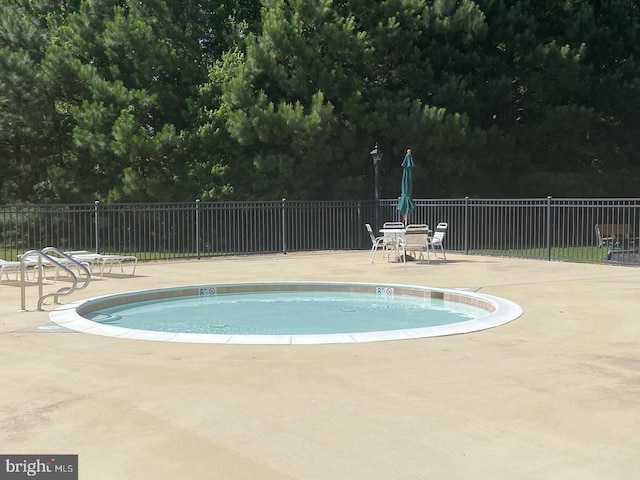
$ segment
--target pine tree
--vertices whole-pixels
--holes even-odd
[[[62,154],[64,138],[51,100],[50,82],[40,68],[44,48],[48,41],[48,26],[56,20],[56,2],[38,1],[30,2],[9,0],[0,5],[0,171],[0,202],[34,201],[38,198],[32,186],[45,178],[48,166],[58,160]]]
[[[227,128],[242,150],[236,161],[247,172],[254,172],[251,189],[260,194],[293,195],[297,198],[362,197],[369,193],[371,165],[368,151],[377,141],[386,149],[385,170],[398,171],[402,153],[409,144],[429,155],[447,156],[445,164],[449,170],[465,162],[465,152],[455,146],[465,144],[467,124],[465,114],[457,112],[466,89],[463,73],[480,57],[473,55],[473,38],[483,34],[483,14],[470,2],[389,1],[371,4],[363,2],[334,3],[329,0],[294,0],[287,2],[266,2],[261,34],[249,37],[246,58],[232,79],[224,85],[224,108],[229,112]],[[399,180],[390,173],[388,190],[397,194]],[[447,51],[446,59],[436,51]]]

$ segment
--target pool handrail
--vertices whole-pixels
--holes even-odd
[[[27,264],[34,265],[33,257],[37,257],[37,263],[34,268],[37,268],[38,296],[37,311],[43,311],[42,305],[45,299],[49,297],[54,297],[54,303],[58,303],[58,296],[67,296],[75,291],[86,288],[90,282],[91,278],[91,274],[85,265],[73,259],[55,247],[50,246],[40,250],[29,250],[20,256],[21,288],[21,310],[26,311],[26,268]],[[43,260],[65,271],[72,278],[72,285],[60,288],[55,292],[43,293],[44,278],[43,269]],[[78,269],[84,271],[86,275],[84,284],[78,288],[78,278],[76,274],[60,261],[63,257],[68,266],[71,263],[78,267]],[[54,252],[61,257],[49,256],[50,252]]]

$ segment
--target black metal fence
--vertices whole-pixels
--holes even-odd
[[[0,205],[0,258],[11,260],[27,250],[55,246],[63,250],[82,250],[133,255],[143,260],[321,250],[351,250],[368,249],[371,243],[364,225],[369,222],[376,232],[385,220],[402,220],[396,209],[397,200],[382,200],[378,205],[373,201],[281,201],[259,202],[211,202],[127,204],[29,205]],[[540,199],[415,199],[417,207],[409,219],[410,223],[425,223],[433,227],[441,221],[449,224],[444,246],[450,251],[529,258],[593,262],[605,260],[620,263],[640,263],[634,238],[640,235],[640,199],[557,199],[549,197]],[[623,250],[613,245],[599,247],[595,231],[595,224],[624,224],[629,226],[631,239]]]

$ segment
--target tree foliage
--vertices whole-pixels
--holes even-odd
[[[397,197],[400,185],[400,164],[406,148],[412,148],[417,165],[414,183],[414,196],[484,195],[489,196],[634,196],[640,173],[638,125],[634,118],[640,104],[640,9],[634,0],[376,0],[263,0],[209,1],[130,0],[5,0],[0,7],[0,202],[155,201],[282,198],[309,199],[371,198],[373,168],[369,152],[376,142],[386,151],[382,164],[382,197]]]

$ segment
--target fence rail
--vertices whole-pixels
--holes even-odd
[[[102,253],[135,255],[144,260],[321,250],[367,250],[371,244],[364,226],[368,222],[377,230],[384,220],[401,220],[396,208],[397,200],[365,201],[283,201],[247,202],[214,202],[122,204],[32,205],[0,205],[0,258],[11,261],[24,251],[52,246],[65,250],[92,250]],[[443,221],[449,224],[445,245],[448,250],[467,253],[541,259],[591,262],[640,263],[635,237],[640,237],[640,199],[558,199],[550,197],[535,199],[415,199],[416,209],[409,218],[410,223],[425,223],[431,226]],[[632,240],[623,249],[614,243],[599,248],[595,231],[595,224],[624,224],[630,226]]]

